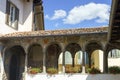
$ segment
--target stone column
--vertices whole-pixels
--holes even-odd
[[[84,75],[85,71],[85,52],[83,50],[82,59],[82,72]]]
[[[28,68],[28,54],[26,50],[25,57],[25,64],[24,69],[25,67],[24,73],[22,75],[22,79],[20,80],[25,80],[26,79],[26,75],[28,70],[27,66]]]
[[[62,69],[63,67],[63,73],[65,73],[65,51],[63,51],[63,55],[62,62],[63,60],[62,64],[63,63]]]
[[[88,54],[89,63],[88,64],[89,68],[91,68],[91,54]]]
[[[1,50],[2,52],[2,46],[0,46],[0,61],[1,59],[0,66],[1,64],[0,69],[1,76],[0,74],[1,77],[0,78],[1,79],[4,72],[4,58],[5,54],[2,55]]]
[[[0,70],[2,73],[3,69],[3,57],[1,51],[2,51],[2,47],[0,45],[0,62],[1,60],[0,64],[1,62],[0,66],[1,64]]]
[[[28,62],[28,54],[26,52],[25,59],[25,72],[27,72],[27,68]]]
[[[43,52],[43,73],[46,73],[46,52],[44,47]]]
[[[7,76],[5,72],[4,65],[5,57],[5,53],[3,51],[2,60],[2,66],[1,70],[2,68],[1,72],[2,80],[8,80]]]
[[[103,71],[104,73],[108,73],[108,62],[107,53],[108,52],[104,51],[103,60]]]
[[[74,67],[74,56],[72,56],[72,67]]]

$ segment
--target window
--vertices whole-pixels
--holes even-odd
[[[19,11],[17,7],[12,3],[9,1],[7,1],[6,12],[7,16],[6,17],[6,24],[13,28],[17,30],[18,29],[18,25],[19,15]]]

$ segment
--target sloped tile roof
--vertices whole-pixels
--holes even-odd
[[[81,34],[95,33],[106,32],[108,32],[108,27],[98,27],[96,28],[86,28],[74,29],[60,30],[54,30],[46,31],[42,30],[40,31],[36,31],[22,32],[17,32],[3,35],[0,36],[0,38],[4,38],[7,37],[5,38],[10,37],[26,37],[39,36],[51,36],[49,35],[53,36],[57,35],[55,36],[60,35],[68,35]]]

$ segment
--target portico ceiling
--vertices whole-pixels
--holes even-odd
[[[118,42],[116,43],[120,42],[120,0],[112,0],[112,3],[110,16],[109,27],[108,36],[108,40],[110,43],[114,43]]]

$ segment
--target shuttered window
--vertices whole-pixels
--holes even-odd
[[[14,4],[9,1],[7,1],[6,12],[6,24],[13,28],[17,30],[18,29],[18,25],[19,15],[19,10]]]

